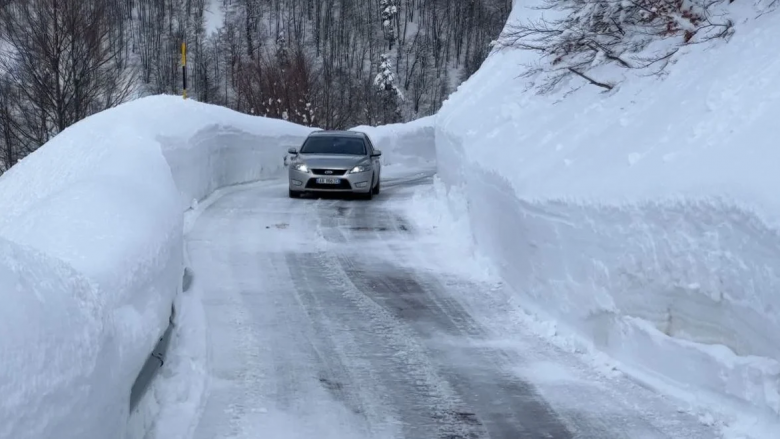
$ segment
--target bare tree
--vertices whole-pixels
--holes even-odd
[[[541,55],[540,63],[526,67],[525,76],[541,76],[541,80],[537,85],[540,92],[548,92],[570,76],[578,77],[590,84],[610,91],[615,85],[611,82],[597,79],[591,72],[597,67],[608,64],[627,69],[650,69],[653,74],[661,73],[682,45],[699,43],[717,38],[729,37],[733,31],[733,22],[714,14],[713,9],[721,2],[717,0],[620,0],[546,0],[540,9],[557,11],[557,18],[513,23],[494,44],[500,48],[516,48],[532,51]],[[653,44],[661,40],[672,41],[659,50],[653,50]]]
[[[18,118],[14,117],[18,109],[13,103],[19,101],[18,94],[5,76],[0,76],[0,174],[15,164],[25,155],[31,152],[21,140],[18,136]]]
[[[17,92],[21,100],[11,112],[17,119],[16,125],[21,142],[37,147],[67,127],[89,115],[121,103],[130,96],[135,79],[134,71],[124,54],[121,35],[117,36],[118,24],[114,8],[118,8],[118,0],[86,1],[38,0],[15,0],[0,11],[0,20],[4,31],[2,37],[8,47],[6,55],[0,59],[0,69],[5,70],[10,87]]]
[[[221,89],[217,94],[235,97],[228,105],[241,111],[264,113],[265,109],[259,107],[255,99],[262,94],[267,105],[269,91],[256,76],[262,70],[261,76],[273,71],[270,59],[276,49],[279,36],[283,31],[287,47],[301,48],[316,78],[309,88],[310,103],[324,116],[318,119],[323,126],[340,128],[363,123],[373,124],[388,118],[373,82],[376,72],[376,60],[384,53],[392,66],[398,89],[412,98],[399,102],[400,120],[432,114],[436,111],[449,91],[475,71],[488,54],[490,41],[499,35],[511,8],[512,0],[268,0],[236,0],[225,3],[225,15],[222,65],[240,65],[247,77],[237,77],[233,69],[225,69],[229,78],[218,81]],[[283,73],[272,87],[290,91],[284,84],[295,79]],[[285,108],[288,118],[298,109]],[[285,114],[269,108],[270,114]]]
[[[9,0],[0,0],[0,162],[0,172],[76,121],[137,95],[182,93],[180,46],[188,43],[189,98],[219,104],[244,112],[281,118],[329,129],[402,120],[433,114],[456,84],[476,71],[489,50],[489,42],[498,36],[513,5],[511,0]],[[379,90],[374,83],[379,55],[385,55],[394,84],[390,90]],[[219,8],[213,17],[207,8]],[[209,21],[220,16],[220,22]]]

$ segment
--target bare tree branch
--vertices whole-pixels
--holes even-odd
[[[678,0],[545,0],[542,9],[557,11],[556,18],[520,22],[509,25],[493,45],[497,50],[516,49],[531,51],[539,54],[542,66],[533,69],[540,90],[551,91],[569,74],[583,78],[590,84],[610,90],[614,85],[595,78],[593,70],[605,65],[614,65],[620,68],[643,71],[649,69],[653,75],[661,75],[683,44],[699,44],[717,39],[728,39],[733,33],[733,21],[712,12],[723,0],[693,0],[684,3]],[[654,45],[661,42],[668,47],[664,50],[653,50]]]

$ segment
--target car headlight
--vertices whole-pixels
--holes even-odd
[[[371,165],[358,165],[351,169],[349,173],[358,173],[370,171],[372,169]]]
[[[302,163],[298,163],[293,165],[293,169],[294,169],[301,172],[308,172],[309,170],[306,164]]]

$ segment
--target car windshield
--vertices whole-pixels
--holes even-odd
[[[300,150],[301,153],[316,154],[333,154],[356,155],[366,155],[366,147],[364,142],[361,138],[353,137],[323,136],[312,136],[305,141]]]

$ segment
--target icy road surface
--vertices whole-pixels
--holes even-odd
[[[590,438],[695,438],[712,439],[719,436],[690,413],[676,409],[675,404],[623,378],[602,376],[567,353],[526,332],[499,298],[506,296],[500,285],[468,270],[474,265],[449,242],[419,229],[404,212],[413,192],[431,184],[431,179],[418,176],[385,181],[383,193],[372,201],[329,199],[289,199],[283,182],[260,183],[230,191],[203,212],[188,237],[188,248],[195,275],[202,291],[209,337],[209,387],[194,435],[197,439],[231,438],[326,439]]]

